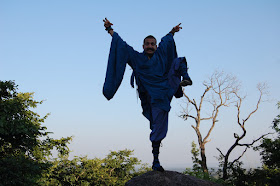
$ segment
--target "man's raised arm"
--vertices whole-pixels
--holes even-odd
[[[108,32],[112,37],[114,32],[111,26],[112,25],[114,25],[106,18],[104,19],[103,19],[105,30],[108,31]]]

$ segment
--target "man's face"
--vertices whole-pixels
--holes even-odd
[[[157,48],[156,41],[155,39],[151,38],[146,38],[144,43],[143,46],[144,51],[147,55],[151,57],[153,55]]]

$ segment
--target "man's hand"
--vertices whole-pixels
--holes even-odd
[[[173,29],[169,32],[172,33],[174,36],[175,32],[179,32],[181,28],[182,30],[182,27],[180,27],[181,23],[177,25],[178,26],[173,27]]]
[[[106,18],[104,19],[103,20],[105,29],[106,28],[108,28],[112,26],[110,25],[114,25]]]
[[[114,25],[106,18],[104,19],[103,19],[105,30],[107,30],[110,35],[112,36],[114,32],[112,28],[111,29],[111,25]]]

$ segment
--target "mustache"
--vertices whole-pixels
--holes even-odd
[[[147,48],[146,51],[156,51],[152,48]]]

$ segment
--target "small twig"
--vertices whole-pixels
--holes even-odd
[[[242,154],[236,159],[230,163],[231,165],[229,166],[231,166],[243,156],[249,147],[246,147]]]
[[[220,153],[224,158],[225,156],[224,155],[219,148],[216,148]]]

